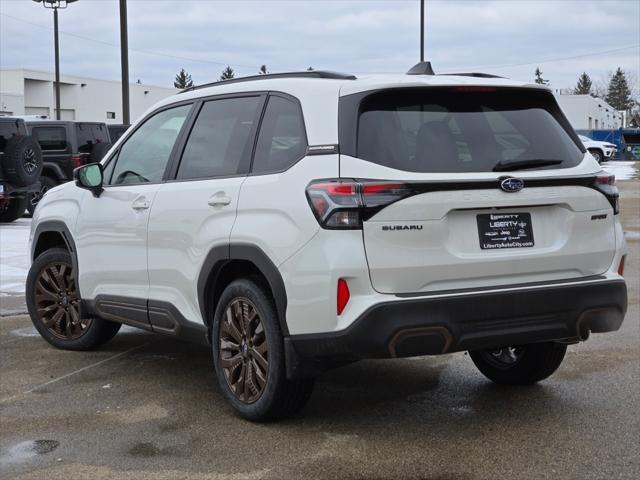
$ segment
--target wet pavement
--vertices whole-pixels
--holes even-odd
[[[102,350],[94,352],[61,352],[50,347],[36,335],[27,316],[14,314],[24,310],[21,297],[0,297],[5,316],[0,319],[0,478],[93,479],[113,478],[124,479],[276,479],[321,478],[470,480],[502,478],[535,479],[635,479],[640,477],[640,316],[639,305],[640,209],[639,181],[622,182],[623,220],[630,248],[626,271],[630,298],[628,315],[620,332],[592,336],[588,342],[570,347],[561,369],[547,381],[533,387],[507,388],[494,386],[482,377],[465,354],[387,361],[364,361],[323,375],[309,404],[297,418],[274,424],[251,424],[232,415],[215,384],[209,349],[126,328]]]

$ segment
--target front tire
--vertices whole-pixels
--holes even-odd
[[[71,256],[67,250],[60,248],[53,248],[39,255],[33,263],[28,273],[26,287],[26,297],[27,305],[33,324],[43,338],[53,346],[60,349],[81,351],[93,349],[111,340],[121,328],[120,324],[97,318],[81,318],[80,309],[80,298],[75,278]]]
[[[604,158],[604,157],[601,151],[599,150],[591,149],[593,150],[588,150],[598,163],[602,163]]]
[[[233,282],[225,289],[217,305],[212,328],[212,345],[215,368],[219,385],[225,398],[240,416],[251,421],[267,421],[285,418],[296,414],[307,402],[311,395],[314,379],[290,380],[286,378],[285,361],[283,339],[273,301],[266,288],[261,287],[260,282],[242,278]]]
[[[496,383],[506,385],[530,385],[545,379],[554,373],[562,362],[568,346],[552,342],[506,347],[495,349],[475,351],[469,352],[471,358],[478,369],[488,378]]]

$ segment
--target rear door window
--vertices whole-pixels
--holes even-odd
[[[43,151],[63,151],[67,150],[68,144],[66,130],[64,127],[32,127],[32,135],[39,144]]]
[[[252,173],[266,173],[284,171],[304,156],[307,148],[307,143],[302,113],[298,104],[290,99],[272,95],[269,99],[265,113],[262,121],[252,168]]]
[[[247,172],[253,144],[252,132],[258,117],[261,100],[259,96],[230,98],[209,101],[204,103],[190,134],[185,146],[177,174],[177,179],[191,179],[210,178],[234,175]]]
[[[378,92],[365,97],[361,103],[358,117],[356,150],[355,155],[359,158],[395,169],[414,172],[481,172],[513,169],[550,168],[568,168],[576,165],[583,159],[583,151],[550,93],[528,89],[431,87],[417,89],[409,88]]]

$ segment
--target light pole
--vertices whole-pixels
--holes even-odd
[[[425,0],[420,0],[420,61],[423,62],[424,60],[424,14]]]
[[[122,100],[123,122],[125,124],[130,124],[130,111],[129,88],[129,77],[128,54],[128,40],[127,17],[127,4],[126,0],[120,0],[119,4],[120,22],[121,52],[121,70],[122,92]]]
[[[60,82],[59,59],[59,45],[58,22],[58,9],[66,9],[69,3],[75,2],[78,0],[32,0],[38,3],[42,3],[45,8],[53,9],[54,13],[54,39],[55,61],[55,99],[56,105],[55,107],[56,119],[60,121]]]

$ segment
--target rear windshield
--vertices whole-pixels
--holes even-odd
[[[414,172],[476,172],[522,170],[546,168],[567,168],[577,165],[583,158],[583,148],[549,92],[525,89],[482,87],[432,87],[388,90],[368,95],[361,102],[359,108],[355,157],[391,168]]]

